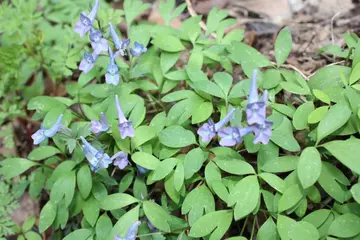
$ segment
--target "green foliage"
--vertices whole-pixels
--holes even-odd
[[[204,32],[200,26],[201,16],[185,19],[178,30],[169,24],[185,10],[186,4],[177,5],[175,0],[159,1],[159,11],[165,25],[154,25],[137,19],[150,5],[140,0],[124,0],[124,10],[114,10],[102,0],[94,26],[109,41],[109,21],[115,26],[125,19],[132,48],[136,40],[149,49],[140,56],[118,57],[115,61],[122,79],[118,85],[103,83],[109,61],[107,54],[99,55],[92,70],[78,74],[77,68],[84,52],[90,49],[87,39],[81,39],[72,29],[81,11],[87,13],[93,4],[86,1],[20,0],[2,3],[0,10],[0,69],[1,124],[21,115],[26,117],[23,106],[34,112],[31,120],[42,122],[44,128],[49,129],[63,113],[62,126],[57,134],[43,141],[26,156],[11,156],[1,161],[0,174],[5,181],[0,182],[1,201],[0,210],[0,229],[7,235],[12,233],[13,225],[9,216],[17,205],[16,199],[26,188],[32,198],[46,200],[39,217],[39,232],[54,232],[53,239],[114,239],[115,234],[124,239],[132,223],[141,220],[137,235],[141,239],[264,239],[358,239],[360,235],[360,191],[359,178],[360,88],[360,40],[353,34],[344,35],[347,47],[326,46],[320,51],[346,59],[344,65],[325,66],[309,78],[285,65],[292,48],[291,30],[286,27],[279,32],[274,45],[274,59],[269,59],[253,47],[243,43],[244,30],[234,30],[226,33],[225,29],[236,23],[225,10],[212,9],[207,16]],[[254,69],[258,69],[257,86],[261,97],[266,89],[269,93],[268,112],[272,134],[268,144],[254,144],[254,133],[243,137],[243,142],[231,147],[219,147],[218,136],[204,143],[197,130],[210,119],[216,122],[224,118],[230,109],[235,108],[229,126],[244,127],[247,123],[245,116],[251,78]],[[94,162],[120,152],[128,154],[129,165],[119,167],[114,165],[94,171]],[[115,95],[119,96],[122,110],[134,129],[134,137],[124,137],[119,129],[118,115],[115,103]],[[18,232],[21,239],[39,239],[34,218],[29,218]],[[108,129],[98,135],[92,132],[91,121],[97,121],[103,112],[108,121]],[[91,158],[84,150],[80,137],[84,137],[99,152]],[[9,179],[28,174],[28,179],[15,186],[8,184]],[[0,137],[13,138],[10,124],[1,130]],[[59,96],[49,87],[53,84],[56,88],[65,84],[66,93]],[[245,76],[233,76],[233,67],[239,64]],[[15,143],[8,141],[6,147],[12,148]],[[117,163],[124,159],[111,159]],[[114,42],[108,41],[112,49]]]

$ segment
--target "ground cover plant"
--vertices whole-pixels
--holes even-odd
[[[0,26],[2,56],[7,61],[0,70],[2,93],[3,123],[19,115],[40,123],[30,134],[35,147],[26,157],[10,154],[1,160],[0,179],[0,238],[18,233],[18,239],[127,239],[228,239],[235,240],[254,239],[265,240],[360,239],[360,186],[358,182],[360,146],[359,134],[360,128],[360,42],[357,35],[350,33],[344,35],[346,46],[327,45],[320,51],[345,60],[325,67],[308,77],[286,62],[292,48],[291,30],[285,26],[279,31],[274,46],[275,59],[269,59],[244,42],[244,29],[224,30],[236,23],[225,10],[213,8],[206,19],[194,15],[183,21],[177,30],[169,24],[187,8],[186,2],[177,6],[174,0],[160,1],[159,12],[165,24],[152,24],[135,19],[151,5],[140,0],[125,0],[123,10],[114,10],[104,1],[62,1],[58,5],[51,1],[28,1],[1,3],[0,18],[11,23],[6,14],[21,12],[17,24]],[[33,199],[42,198],[43,204],[39,218],[31,217],[21,226],[14,225],[8,217],[17,205],[17,199],[26,190]],[[65,85],[62,95],[48,96],[45,89],[57,87],[60,81]],[[242,76],[234,76],[233,66],[241,66]],[[128,31],[121,33],[118,26],[123,20]],[[31,68],[26,71],[17,71],[19,66]],[[47,9],[39,14],[38,7]],[[20,110],[26,103],[27,111]],[[183,58],[187,64],[178,64]]]

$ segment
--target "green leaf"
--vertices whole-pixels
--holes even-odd
[[[141,0],[125,0],[123,8],[124,8],[126,22],[128,26],[131,26],[132,23],[135,18],[151,6],[151,5],[147,3],[143,3]]]
[[[302,221],[304,221],[310,223],[315,227],[318,228],[325,222],[329,215],[330,215],[331,211],[327,209],[319,209],[321,210],[317,210],[313,212],[312,212],[303,218]]]
[[[213,32],[218,28],[221,21],[227,17],[228,13],[226,10],[219,10],[215,8],[212,8],[208,15],[207,20],[206,31],[206,35],[208,35]]]
[[[266,221],[260,228],[257,234],[257,240],[278,240],[279,238],[277,231],[276,226],[272,218],[270,216]]]
[[[89,237],[93,234],[92,230],[88,229],[77,229],[66,236],[63,240],[85,240],[89,239]]]
[[[293,240],[301,240],[305,239],[314,240],[318,240],[320,236],[318,231],[312,224],[305,222],[301,222],[303,221],[296,223],[294,229],[293,227],[289,233],[289,237]]]
[[[180,191],[184,183],[185,173],[184,173],[185,171],[184,166],[182,161],[178,161],[176,168],[174,172],[174,181],[175,189],[176,191]]]
[[[320,185],[325,191],[327,193],[338,202],[343,203],[347,198],[346,196],[348,195],[347,191],[344,186],[349,184],[349,182],[345,175],[338,169],[330,163],[322,161],[322,171],[320,177],[319,176],[318,182]]]
[[[98,72],[95,68],[93,69],[89,72],[88,73],[82,72],[79,77],[78,82],[79,87],[83,87],[88,83],[95,78],[98,73]]]
[[[284,180],[277,176],[277,175],[270,173],[262,173],[258,175],[265,181],[273,188],[278,191],[278,192],[283,193],[283,192],[285,188],[285,184]]]
[[[92,182],[91,173],[89,168],[88,165],[83,165],[80,169],[77,174],[77,184],[80,192],[84,199],[86,199],[90,193],[92,188]]]
[[[349,238],[355,236],[360,233],[360,218],[356,215],[351,213],[347,213],[342,215],[335,218],[335,219],[330,226],[328,233],[330,235],[343,238]]]
[[[32,151],[28,156],[29,160],[31,160],[36,161],[45,159],[55,155],[61,152],[60,151],[60,150],[54,147],[50,146],[40,146]]]
[[[180,126],[171,126],[167,128],[166,128],[160,132],[159,137],[160,142],[164,145],[168,147],[175,148],[179,148],[187,146],[196,143],[196,140],[194,135],[191,131],[187,130]]]
[[[350,75],[349,84],[351,85],[358,81],[360,78],[360,65],[358,62],[353,68]]]
[[[289,92],[296,94],[302,95],[306,95],[310,94],[308,90],[303,88],[304,87],[299,86],[299,85],[292,82],[281,82],[280,84],[283,89]]]
[[[321,101],[325,103],[330,104],[331,101],[329,96],[324,92],[320,90],[316,89],[313,89],[313,93],[315,97],[319,99]]]
[[[277,222],[277,229],[280,236],[280,239],[285,240],[290,240],[290,236],[289,236],[291,232],[295,227],[297,223],[296,221],[288,217],[282,215],[278,215]]]
[[[205,214],[215,211],[215,203],[214,198],[212,194],[208,188],[204,185],[201,186],[196,188],[191,191],[186,197],[181,208],[181,213],[184,214],[188,214],[188,221],[190,226],[192,226],[203,214],[205,211]]]
[[[139,200],[128,194],[120,193],[116,193],[107,196],[99,202],[100,209],[101,208],[105,210],[113,210],[122,208],[131,204],[139,202]]]
[[[36,219],[36,217],[35,216],[31,216],[27,218],[23,224],[21,230],[22,228],[22,232],[26,232],[30,230],[31,230],[35,223]]]
[[[2,167],[0,170],[0,172],[4,177],[4,178],[8,179],[19,175],[27,170],[32,167],[38,165],[38,163],[30,161],[26,159],[20,158],[9,158],[0,162],[0,163]]]
[[[39,230],[41,233],[48,229],[54,221],[56,216],[57,208],[57,206],[53,203],[50,201],[48,201],[42,209],[40,213],[39,226]]]
[[[306,102],[298,107],[295,112],[293,116],[293,122],[292,120],[293,125],[296,130],[302,130],[307,128],[308,126],[308,117],[310,114],[310,113],[314,111],[314,106],[313,102]]]
[[[298,203],[300,202],[300,201],[303,197],[302,190],[298,184],[296,184],[292,186],[286,189],[285,189],[284,193],[281,197],[278,204],[278,208],[279,212],[281,212],[289,209],[293,207]]]
[[[255,172],[252,166],[248,163],[244,161],[240,160],[232,159],[234,160],[221,160],[221,157],[216,157],[214,160],[217,166],[221,169],[227,172],[232,174],[239,175],[255,174]]]
[[[33,231],[28,231],[30,232],[25,232],[25,234],[24,234],[26,239],[29,240],[42,240],[41,236],[37,233]]]
[[[186,154],[184,162],[185,175],[185,179],[189,179],[190,178],[197,172],[201,169],[203,163],[206,159],[206,157],[204,153],[201,149],[202,148],[195,148]]]
[[[153,226],[160,230],[165,232],[169,232],[171,231],[169,223],[170,220],[171,222],[171,217],[162,207],[151,201],[146,201],[144,202],[143,203],[143,209],[146,216]]]
[[[141,126],[135,129],[135,135],[132,139],[131,137],[131,143],[132,149],[135,149],[152,139],[156,136],[156,129],[150,126]]]
[[[160,163],[157,168],[153,171],[151,175],[151,179],[153,182],[158,181],[164,178],[173,170],[176,165],[178,160],[175,158],[169,158],[160,162]]]
[[[263,80],[262,85],[263,88],[268,89],[273,88],[277,86],[281,83],[282,79],[280,71],[276,69],[269,69],[265,71]]]
[[[347,106],[347,105],[341,103],[337,103],[337,104],[331,107],[329,111],[325,114],[324,118],[321,120],[317,129],[317,142],[318,144],[321,140],[340,128],[341,127],[348,121],[351,115],[351,111]]]
[[[272,141],[279,146],[284,149],[291,152],[296,152],[300,150],[300,147],[293,135],[292,128],[292,126],[290,120],[284,117],[283,121],[282,122],[278,127],[274,129],[271,137],[271,141]]]
[[[157,35],[152,41],[151,43],[155,45],[157,47],[165,51],[172,52],[178,52],[184,50],[185,48],[179,39],[173,36],[169,35]]]
[[[279,157],[265,163],[265,165],[261,169],[267,172],[279,173],[282,172],[288,172],[296,169],[299,161],[299,157],[295,156],[282,156],[284,157]]]
[[[139,205],[128,211],[117,221],[108,237],[108,239],[113,239],[115,234],[119,236],[124,238],[129,228],[134,222],[138,221],[140,205]]]
[[[358,161],[358,156],[360,156],[360,147],[359,149],[360,140],[356,138],[351,138],[347,140],[340,140],[328,142],[322,145],[324,147],[337,159],[343,164],[358,174],[360,174],[360,161]]]
[[[65,205],[67,208],[70,204],[73,198],[75,190],[76,181],[75,172],[71,171],[60,177],[54,184],[51,191],[50,196],[51,201],[56,204],[60,202],[63,198],[63,196],[65,201]]]
[[[96,235],[97,239],[104,240],[105,240],[111,231],[113,226],[111,220],[105,212],[99,219],[96,225]]]
[[[233,80],[232,76],[229,74],[225,72],[218,72],[214,74],[213,78],[216,83],[221,89],[225,96],[227,96],[229,93]]]
[[[289,55],[291,51],[292,47],[292,40],[290,28],[286,27],[282,29],[276,39],[275,44],[275,55],[276,61],[278,66],[282,65],[285,62]]]
[[[257,68],[270,66],[272,65],[271,63],[266,57],[250,46],[244,43],[236,41],[237,42],[233,42],[231,48],[229,49],[230,53],[231,53],[229,57],[234,61],[237,63],[241,64],[247,76],[251,76],[253,69]],[[250,66],[250,68],[247,67]]]
[[[132,171],[130,172],[127,173],[127,174],[123,176],[119,184],[119,191],[120,193],[124,192],[129,188],[132,183],[134,179],[134,172]]]
[[[193,108],[192,115],[192,124],[196,124],[199,123],[206,121],[212,115],[213,109],[213,104],[210,102],[206,101],[202,103],[201,103],[198,108]]]
[[[220,211],[212,212],[203,216],[194,223],[190,230],[190,236],[193,237],[198,238],[206,236],[210,234],[211,233],[209,240],[214,240],[221,239],[224,235],[230,226],[232,221],[232,211],[228,210],[222,210]]]
[[[94,227],[98,219],[100,210],[98,200],[91,195],[86,199],[86,200],[83,205],[82,212],[83,210],[84,217],[87,222],[93,227]]]
[[[177,17],[183,12],[187,5],[184,3],[175,8],[175,0],[167,0],[165,1],[161,1],[159,5],[159,12],[162,17],[167,25],[169,25],[173,19]]]
[[[311,77],[308,83],[311,89],[318,89],[324,91],[324,92],[331,87],[343,87],[343,84],[341,80],[341,77],[340,72],[344,73],[344,74],[347,79],[350,74],[351,68],[349,67],[333,65],[331,66],[327,66],[318,71],[315,75]]]
[[[301,154],[297,168],[297,174],[299,178],[301,184],[303,188],[307,188],[315,184],[321,173],[321,157],[317,149],[313,147],[306,147]]]
[[[231,206],[235,205],[234,211],[235,221],[245,217],[249,214],[254,211],[257,206],[259,200],[260,194],[259,184],[256,176],[247,176],[238,182],[234,188],[231,191],[229,196],[228,205]]]
[[[308,123],[313,124],[314,124],[321,121],[324,117],[328,111],[329,107],[330,106],[322,106],[318,108],[317,108],[314,110],[308,115],[308,120],[307,118]]]
[[[356,183],[358,184],[354,184],[351,189],[351,191],[350,189],[352,195],[354,199],[357,203],[360,203],[360,183]]]
[[[167,52],[162,52],[161,55],[160,59],[160,63],[161,69],[163,74],[165,74],[175,65],[178,60],[180,56],[180,53],[178,52],[173,53]]]
[[[225,99],[226,98],[225,94],[218,85],[213,82],[209,81],[198,81],[194,83],[194,88],[198,90],[202,91],[216,97]]]
[[[147,169],[154,170],[157,168],[160,163],[160,162],[157,158],[150,154],[145,152],[137,152],[132,155],[132,160],[137,164]]]

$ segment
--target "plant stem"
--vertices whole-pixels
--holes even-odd
[[[245,220],[244,224],[240,233],[240,236],[244,235],[243,234],[248,221],[249,216],[247,216]]]
[[[255,232],[255,228],[256,224],[255,225],[256,221],[256,216],[254,216],[253,224],[251,234],[250,240],[253,240],[253,237]]]

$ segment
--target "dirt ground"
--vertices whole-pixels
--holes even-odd
[[[177,19],[172,22],[173,27],[179,27],[182,19],[186,19],[191,15],[196,14],[203,15],[203,21],[212,7],[228,9],[231,17],[236,18],[237,23],[234,28],[240,28],[246,30],[245,42],[251,45],[274,61],[274,52],[273,48],[276,35],[281,28],[285,26],[289,26],[292,32],[293,40],[293,50],[288,60],[288,63],[300,70],[304,75],[309,76],[321,67],[340,60],[319,53],[319,49],[328,44],[334,43],[341,46],[344,45],[343,34],[347,32],[351,32],[360,33],[360,0],[314,0],[186,0],[191,3],[191,7],[187,10]],[[39,215],[39,203],[30,199],[26,193],[21,199],[21,206],[15,213],[13,217],[15,222],[21,224],[30,215]],[[152,7],[141,16],[141,18],[161,24],[162,20],[158,13],[158,0],[154,1],[148,1],[152,3]],[[123,2],[114,3],[114,7],[121,8]],[[178,5],[186,1],[177,1]],[[14,124],[22,124],[21,120]],[[17,149],[21,151],[22,147],[20,145]],[[20,144],[21,140],[17,140],[17,145]],[[20,136],[23,134],[16,134]]]

